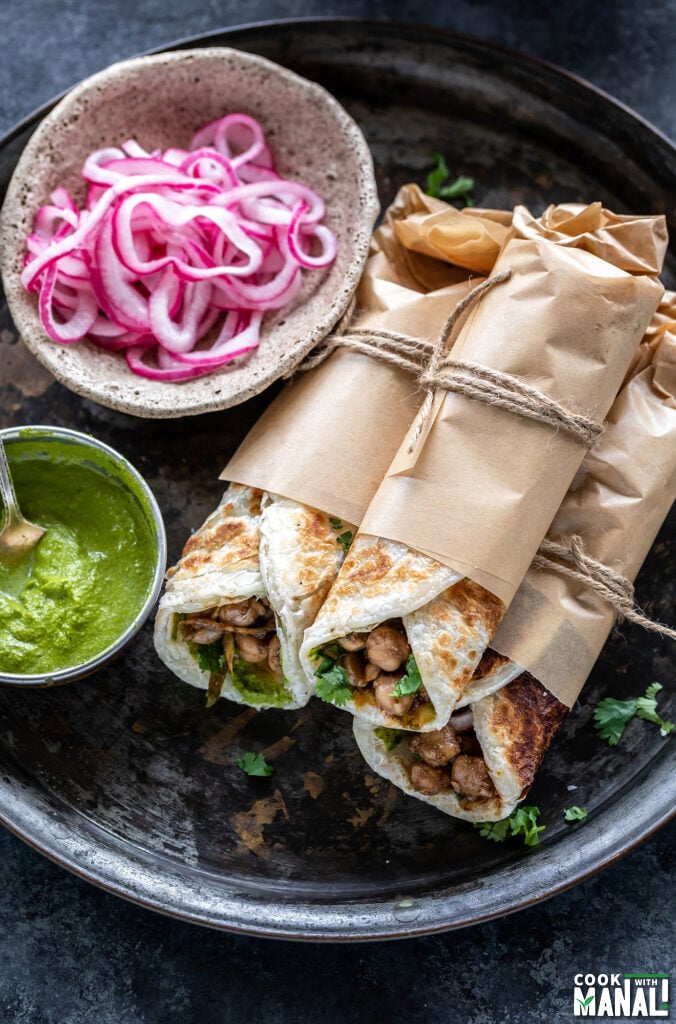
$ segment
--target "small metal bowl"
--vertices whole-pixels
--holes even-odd
[[[0,434],[10,458],[13,443],[35,444],[36,452],[46,453],[53,442],[72,447],[73,460],[81,463],[94,471],[115,479],[138,504],[155,540],[155,560],[152,579],[143,604],[132,621],[116,641],[90,660],[54,672],[34,674],[13,674],[0,671],[0,684],[12,686],[39,687],[59,685],[75,681],[96,671],[118,655],[140,629],[150,614],[159,596],[166,566],[166,536],[161,511],[148,484],[133,466],[120,453],[97,439],[79,432],[59,427],[43,426],[31,426],[0,430]]]

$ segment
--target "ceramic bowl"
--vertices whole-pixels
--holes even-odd
[[[345,312],[361,275],[378,206],[371,154],[361,131],[344,109],[325,89],[264,58],[224,47],[166,53],[118,63],[76,85],[39,125],[22,154],[10,184],[0,219],[0,266],[9,307],[18,330],[27,346],[58,380],[76,392],[119,411],[145,417],[174,417],[213,411],[241,403],[291,371],[331,329]],[[78,204],[84,201],[87,186],[79,174],[88,153],[135,138],[146,150],[187,147],[194,132],[207,123],[232,112],[244,112],[258,118],[273,149],[279,173],[314,188],[327,202],[325,223],[336,233],[340,247],[335,262],[324,271],[304,272],[303,288],[292,306],[266,314],[259,349],[204,377],[178,383],[150,380],[131,373],[122,354],[105,351],[86,341],[63,346],[48,339],[39,320],[37,295],[26,293],[20,282],[28,234],[32,232],[35,214],[58,184],[67,187]]]

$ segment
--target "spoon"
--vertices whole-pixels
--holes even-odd
[[[11,479],[5,450],[3,442],[0,437],[0,491],[6,511],[4,524],[0,534],[0,561],[8,562],[18,562],[31,551],[45,533],[45,529],[34,524],[25,519],[19,508]]]

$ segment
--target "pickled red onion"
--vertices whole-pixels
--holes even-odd
[[[80,210],[64,187],[57,188],[36,215],[34,233],[29,236],[22,282],[28,291],[39,291],[39,314],[47,336],[63,345],[85,339],[109,351],[122,352],[132,372],[156,380],[181,381],[204,375],[258,348],[264,312],[283,308],[297,298],[304,272],[327,268],[337,257],[337,239],[321,222],[326,212],[322,198],[305,185],[282,178],[275,169],[272,154],[259,122],[239,112],[210,123],[196,133],[188,151],[176,147],[150,153],[132,139],[90,154],[81,173],[89,188],[85,205]]]

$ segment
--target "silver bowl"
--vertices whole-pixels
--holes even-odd
[[[161,511],[147,482],[126,458],[109,446],[91,436],[65,428],[48,426],[28,426],[0,430],[0,434],[10,458],[13,442],[34,443],[38,450],[47,451],[53,442],[72,446],[74,460],[89,464],[99,472],[114,477],[140,505],[155,540],[155,561],[152,581],[143,604],[131,623],[117,639],[93,659],[54,672],[34,674],[17,674],[0,672],[0,684],[12,686],[37,687],[53,686],[71,682],[93,673],[118,655],[143,626],[158,599],[166,566],[166,536]],[[96,461],[87,459],[96,452]]]

